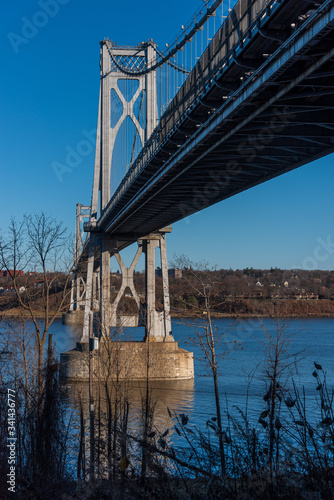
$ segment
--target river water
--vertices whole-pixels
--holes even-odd
[[[251,420],[258,421],[259,413],[266,407],[262,397],[266,392],[266,383],[264,374],[266,358],[266,332],[276,338],[277,324],[273,320],[242,319],[237,322],[230,319],[214,320],[217,338],[224,334],[216,346],[216,351],[219,358],[219,387],[223,415],[227,411],[236,412],[236,406],[245,411],[246,407]],[[180,347],[194,353],[195,379],[190,381],[166,382],[152,382],[154,397],[157,401],[157,425],[164,427],[170,424],[166,408],[188,414],[191,424],[203,429],[207,420],[215,415],[215,403],[212,376],[203,352],[196,337],[196,331],[200,330],[200,322],[191,327],[194,320],[173,320],[172,325],[173,334]],[[283,374],[287,378],[286,386],[292,390],[292,378],[298,388],[305,387],[306,400],[310,414],[315,416],[317,410],[316,389],[317,383],[312,374],[314,370],[314,361],[321,364],[327,375],[327,383],[331,389],[334,384],[334,318],[324,319],[295,319],[282,322],[280,326],[285,336],[291,337],[291,342],[287,348],[288,356],[298,354],[297,372],[292,364]],[[74,347],[78,334],[75,329],[61,324],[61,320],[56,320],[50,329],[53,337],[57,353],[63,352]],[[127,329],[124,333],[124,340],[142,340],[144,332],[141,328]],[[286,364],[291,364],[293,357],[286,358]],[[76,390],[72,384],[71,391]]]

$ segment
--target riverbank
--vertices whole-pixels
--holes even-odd
[[[307,300],[289,299],[259,299],[233,298],[225,301],[216,306],[213,304],[210,311],[212,317],[221,318],[250,318],[254,317],[273,318],[277,317],[288,318],[321,318],[325,317],[330,318],[334,317],[334,301],[329,299],[311,299]],[[204,308],[199,307],[196,303],[196,307],[172,307],[172,313],[174,316],[193,317],[198,317],[198,313],[201,315]]]
[[[269,314],[259,314],[241,313],[237,314],[217,313],[211,313],[211,318],[216,319],[238,319],[265,318],[269,319],[271,318],[294,319],[313,319],[330,318],[334,318],[334,313],[322,314],[313,313],[305,314],[286,314],[288,315],[281,314],[277,315]],[[195,314],[188,311],[181,314],[182,313],[171,314],[172,319],[198,318],[202,317],[198,314]],[[205,316],[203,313],[203,317]]]
[[[21,319],[26,320],[31,319],[31,315],[29,311],[20,309],[21,308],[10,308],[12,309],[5,310],[0,312],[0,322],[1,320],[10,319]],[[32,310],[32,312],[34,316],[34,318],[39,319],[45,319],[45,313],[44,311],[36,310]],[[60,312],[55,315],[55,318],[60,319],[62,318],[63,312]],[[54,311],[49,311],[49,318],[51,318],[55,313]]]
[[[334,311],[328,311],[325,307],[314,308],[312,303],[312,310],[310,307],[308,312],[303,307],[301,311],[292,312],[294,307],[286,307],[287,312],[279,311],[270,313],[261,311],[255,312],[225,312],[211,311],[211,317],[215,319],[232,319],[271,318],[297,319],[310,318],[308,319],[327,318],[334,318]],[[30,312],[19,308],[12,308],[1,312],[0,313],[0,321],[6,319],[30,319],[31,317]],[[204,317],[200,312],[195,312],[191,310],[171,310],[171,319],[197,318]],[[35,319],[44,319],[45,315],[44,311],[34,310],[33,312]],[[56,314],[55,318],[61,319],[63,315],[63,311]],[[49,311],[49,318],[54,314],[54,311]],[[288,306],[292,304],[285,304]]]

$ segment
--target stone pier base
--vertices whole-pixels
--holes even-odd
[[[62,324],[67,325],[83,325],[84,321],[84,310],[76,309],[78,310],[70,310],[62,315]]]
[[[112,341],[108,339],[102,339],[98,349],[92,352],[92,364],[94,381],[100,380],[104,381],[108,379],[113,380],[145,380],[148,376],[150,380],[181,380],[194,378],[193,354],[178,347],[178,342],[158,342]],[[61,370],[63,379],[70,382],[89,380],[88,363],[88,343],[79,342],[75,349],[60,354]]]

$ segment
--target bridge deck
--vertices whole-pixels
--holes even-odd
[[[232,32],[236,39],[231,51],[226,45],[224,58],[216,56],[223,46],[229,28],[233,27],[232,16],[225,27],[221,28],[166,112],[160,124],[115,193],[98,223],[97,230],[109,233],[127,243],[242,191],[330,153],[334,151],[334,86],[333,82],[334,12],[334,1],[317,2],[317,8],[312,1],[283,0],[263,3],[272,5],[265,12],[247,25],[243,32]]]

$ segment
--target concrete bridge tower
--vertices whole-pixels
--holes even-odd
[[[130,288],[132,295],[141,311],[141,326],[145,326],[145,338],[157,341],[173,341],[171,329],[167,260],[165,235],[171,231],[170,226],[155,233],[144,237],[138,241],[138,250],[130,267],[126,268],[118,251],[124,242],[115,237],[99,231],[98,220],[104,214],[112,193],[118,186],[112,184],[112,166],[116,140],[123,123],[129,117],[134,125],[137,136],[142,146],[151,135],[158,122],[156,70],[146,72],[156,61],[155,43],[151,42],[141,44],[136,47],[118,47],[113,41],[105,40],[101,42],[100,65],[100,89],[92,201],[90,209],[89,220],[85,225],[89,235],[87,262],[84,266],[84,271],[77,266],[73,286],[73,309],[82,309],[84,303],[84,320],[82,342],[88,342],[90,323],[93,310],[99,309],[101,335],[108,337],[111,326],[116,326],[119,322],[117,309],[126,288]],[[155,249],[160,248],[163,289],[163,312],[157,312],[155,306]],[[141,303],[133,282],[134,271],[140,255],[145,252],[145,303]],[[110,259],[114,254],[122,272],[122,283],[115,301],[111,305],[110,288]],[[80,222],[87,213],[87,208],[80,205],[77,209],[76,246],[76,263],[83,247]],[[111,124],[115,110],[112,95],[117,96],[121,111],[118,115],[118,119]],[[121,83],[135,83],[133,92],[130,96],[123,93]],[[140,107],[141,117],[135,107],[138,97],[142,95]],[[128,234],[128,240],[137,241],[137,236]],[[134,69],[140,73],[132,75]]]

